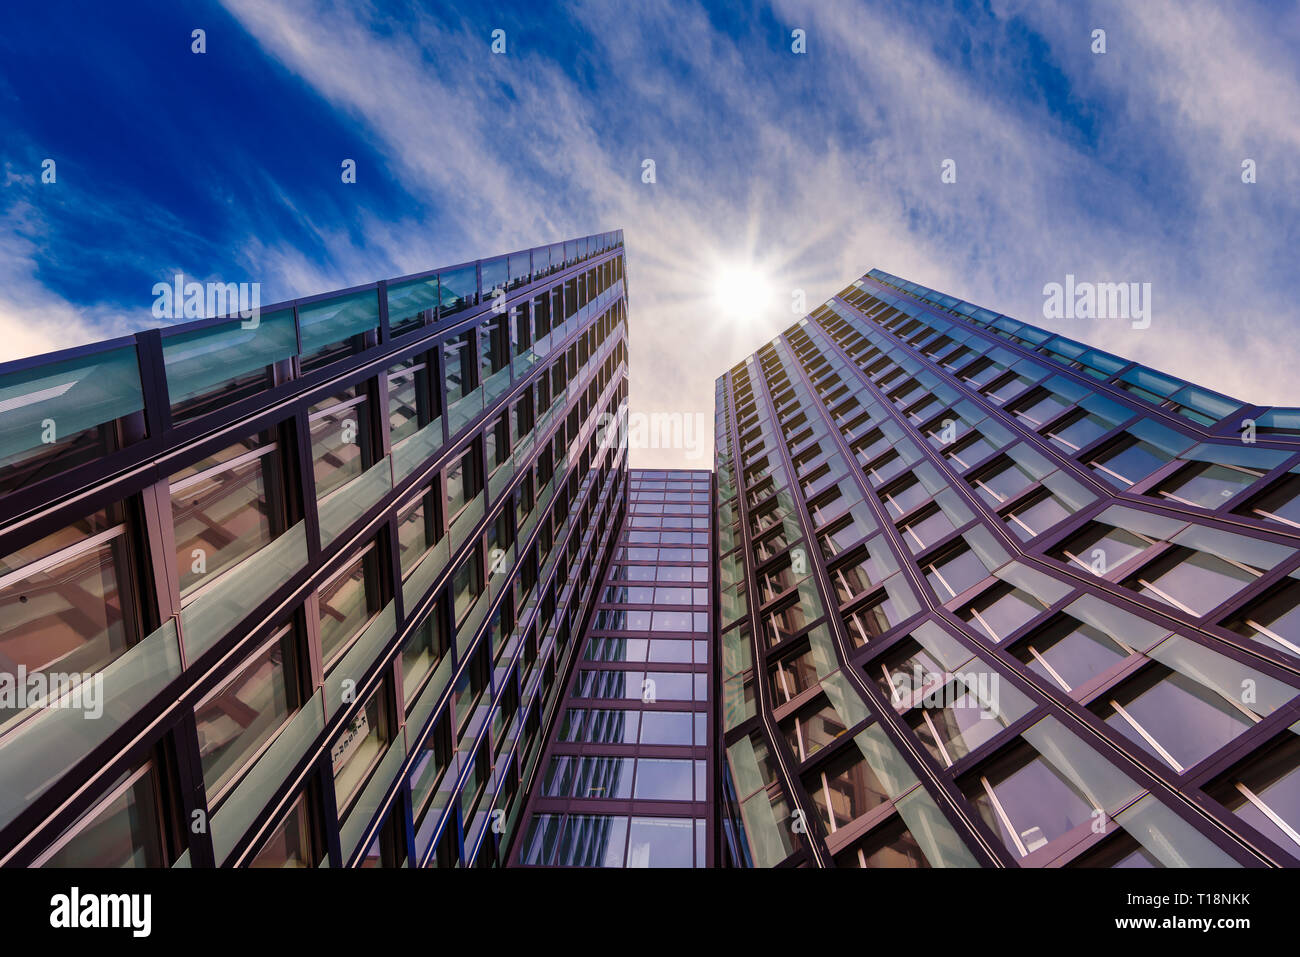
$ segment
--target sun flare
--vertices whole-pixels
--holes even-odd
[[[714,289],[714,300],[721,313],[734,320],[747,321],[770,308],[773,295],[771,283],[762,271],[750,265],[724,267],[717,272]]]

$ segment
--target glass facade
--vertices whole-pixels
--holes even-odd
[[[622,518],[627,487],[626,430],[608,427],[627,413],[627,327],[622,234],[586,236],[556,261],[549,246],[269,307],[253,320],[219,317],[0,367],[0,839],[0,864],[12,866],[292,867],[497,866],[509,853],[578,642]],[[673,767],[653,779],[681,788]]]
[[[627,304],[622,235],[612,232],[274,306],[253,323],[220,317],[0,367],[0,862],[2,866],[295,867],[1296,867],[1300,854],[1300,410],[1255,407],[877,270],[865,275],[716,380],[714,470],[630,470],[627,446]]]
[[[542,777],[532,793],[514,863],[525,866],[700,868],[714,865],[714,739],[711,556],[711,474],[707,471],[630,471],[627,494],[627,514],[602,583],[553,735],[545,751]]]
[[[1291,520],[1300,450],[1295,411],[1253,407],[877,270],[861,278],[717,380],[715,449],[723,862],[741,866],[962,867],[1300,866],[1299,744],[1300,722],[1300,539]]]

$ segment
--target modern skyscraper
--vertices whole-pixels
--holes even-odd
[[[1254,407],[877,270],[859,280],[717,380],[718,571],[726,845],[731,862],[759,866],[1297,866],[1300,860],[1300,410]]]
[[[710,471],[631,471],[627,516],[612,558],[545,757],[545,773],[534,787],[514,864],[550,866],[705,867],[714,864],[716,741],[712,686],[714,674]]]
[[[717,380],[715,472],[627,469],[627,314],[621,233],[611,233],[269,307],[256,316],[203,320],[0,367],[0,862],[6,865],[301,866],[1300,866],[1300,410],[1255,407],[875,270]]]
[[[622,236],[617,231],[272,306],[254,315],[198,321],[0,366],[0,862],[7,865],[188,866],[491,865],[512,839],[576,642],[607,556],[626,490],[626,430],[608,427],[627,412],[627,329]]]

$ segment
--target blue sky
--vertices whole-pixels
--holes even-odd
[[[803,290],[810,308],[874,265],[1249,400],[1300,405],[1296,280],[1300,246],[1300,17],[1294,5],[1236,2],[1228,15],[1206,2],[771,3],[606,3],[434,4],[249,0],[111,3],[50,1],[7,9],[0,61],[0,362],[149,326],[153,283],[171,276],[261,282],[263,303],[616,227],[627,230],[633,411],[711,414],[714,377],[793,321],[794,290]],[[1044,283],[1080,280],[1152,283],[1152,325],[1042,318]],[[741,266],[766,278],[769,294],[739,318],[716,302],[718,276]],[[634,465],[708,465],[681,449],[638,450]],[[357,160],[357,184],[340,182],[342,159]],[[57,161],[57,183],[40,183],[43,159]],[[206,30],[207,53],[190,52],[192,29]],[[492,30],[506,30],[506,54],[490,53]],[[791,30],[805,30],[807,53],[791,52]],[[1241,162],[1255,160],[1257,183],[1241,183]],[[1107,53],[1092,53],[1093,29],[1105,29]],[[943,160],[955,160],[957,182],[941,183]],[[641,182],[645,158],[656,161],[656,183]]]

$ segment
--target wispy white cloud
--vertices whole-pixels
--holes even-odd
[[[412,198],[410,213],[394,216],[356,205],[344,185],[331,208],[318,211],[288,183],[263,183],[275,214],[247,210],[236,261],[254,277],[296,296],[617,226],[626,229],[631,296],[632,402],[637,411],[712,412],[714,378],[794,320],[792,293],[802,289],[813,306],[874,265],[1250,400],[1300,404],[1300,387],[1287,372],[1300,351],[1288,344],[1294,308],[1286,264],[1293,260],[1300,189],[1300,78],[1284,52],[1300,33],[1295,16],[1246,8],[1230,16],[1205,3],[1088,4],[1005,1],[958,16],[949,6],[846,5],[777,0],[752,22],[723,26],[705,6],[688,0],[651,0],[631,7],[580,1],[566,10],[578,41],[557,55],[551,34],[493,11],[467,10],[460,17],[308,0],[224,0],[226,8],[262,50],[330,105],[387,167],[358,175],[393,177]],[[1069,272],[1086,279],[1152,282],[1155,312],[1150,329],[1041,319],[1042,286]],[[742,324],[722,318],[711,297],[718,271],[736,262],[753,262],[771,277],[773,300]],[[645,467],[685,463],[679,449],[636,454]],[[318,248],[295,246],[273,219],[287,216]],[[23,282],[33,282],[32,248],[10,250]],[[1259,161],[1259,184],[1241,185],[1237,170],[1244,155]],[[793,55],[787,37],[795,26],[808,31],[808,54]],[[508,27],[508,54],[492,56],[489,33]],[[1105,26],[1110,53],[1091,54],[1089,32]],[[956,160],[958,183],[940,183],[940,163]],[[305,160],[338,164],[312,144],[302,144]],[[642,183],[642,160],[655,160],[657,183]]]

